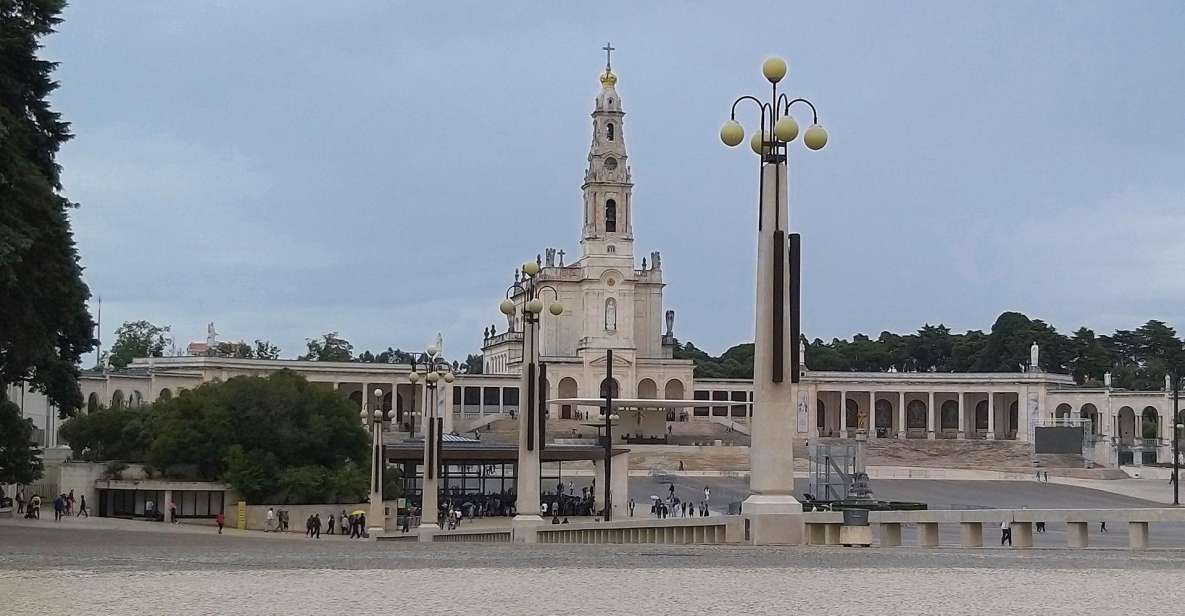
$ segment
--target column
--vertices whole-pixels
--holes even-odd
[[[783,308],[789,304],[790,282],[786,266],[789,260],[788,241],[784,230],[789,227],[788,182],[785,162],[772,162],[762,164],[762,190],[757,244],[754,359],[754,416],[752,426],[750,494],[742,506],[750,522],[750,535],[754,544],[801,544],[804,532],[801,506],[794,496],[793,458],[796,406],[790,371],[791,359],[789,316]],[[775,374],[775,360],[781,356],[780,370]]]
[[[841,438],[848,438],[848,431],[846,407],[846,400],[847,398],[845,389],[839,392],[839,407],[840,429],[840,434]]]
[[[524,316],[522,369],[520,377],[518,422],[519,428],[516,473],[516,515],[512,522],[512,540],[517,543],[534,543],[537,538],[534,527],[545,522],[540,515],[540,447],[544,436],[535,434],[538,423],[531,424],[535,419],[531,410],[532,392],[537,391],[537,386],[532,377],[537,377],[536,333],[538,325]],[[542,412],[536,403],[535,413]]]
[[[367,518],[367,532],[373,537],[377,538],[378,534],[385,532],[386,513],[382,495],[383,472],[385,464],[383,453],[382,433],[383,421],[374,421],[372,417],[368,419],[372,435],[371,481],[368,500],[369,504]],[[381,412],[382,406],[382,401],[380,397],[372,408]],[[365,390],[366,385],[364,382],[364,399],[371,394]],[[368,407],[364,405],[364,410]]]
[[[935,426],[934,391],[930,390],[928,393],[927,416],[927,439],[935,439]]]
[[[899,399],[897,411],[898,418],[898,422],[897,426],[898,430],[898,436],[901,440],[907,438],[905,392],[901,391],[899,394]]]
[[[965,393],[962,391],[958,391],[958,426],[957,439],[965,439],[966,426],[965,407]]]
[[[989,440],[995,439],[995,422],[994,399],[994,392],[988,391],[988,407],[987,411],[988,415],[988,422],[986,438]]]
[[[868,433],[870,438],[877,438],[876,409],[876,391],[870,391],[869,394],[868,421]]]
[[[158,502],[157,505],[158,509],[163,513],[164,518],[164,522],[169,523],[173,522],[173,518],[171,514],[171,506],[174,502],[173,497],[173,491],[168,489],[163,491],[163,502]]]
[[[454,428],[453,405],[453,385],[445,382],[442,378],[440,382],[442,404],[440,410],[442,414],[445,434],[451,434]]]
[[[428,428],[430,422],[434,422],[432,411],[431,390],[425,382],[420,415],[420,422],[424,445],[421,506],[421,520],[418,532],[420,542],[433,542],[433,533],[439,529],[438,522],[439,470],[441,466],[437,457],[438,453],[435,449],[436,442]]]

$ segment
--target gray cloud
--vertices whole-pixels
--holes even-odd
[[[722,148],[715,135],[734,96],[764,90],[757,66],[773,52],[790,58],[789,88],[816,101],[833,141],[822,153],[795,151],[791,171],[792,224],[804,234],[806,332],[823,338],[945,322],[956,328],[986,328],[1001,309],[1023,310],[1060,326],[1130,327],[1152,317],[1181,322],[1184,290],[1173,229],[1179,228],[1185,127],[1178,107],[1185,94],[1185,9],[1178,3],[999,3],[989,6],[918,4],[784,5],[776,35],[756,34],[769,17],[765,4],[608,3],[597,7],[526,3],[392,3],[351,1],[340,10],[288,2],[152,3],[74,3],[46,52],[61,63],[55,104],[79,135],[61,153],[67,194],[83,205],[73,217],[89,285],[104,298],[104,338],[123,320],[143,318],[173,325],[180,342],[203,338],[207,320],[230,338],[270,338],[294,355],[307,337],[338,329],[360,348],[421,347],[439,330],[452,354],[474,351],[515,266],[551,245],[578,252],[580,188],[604,39],[614,40],[635,187],[637,251],[663,250],[668,306],[679,310],[678,334],[716,352],[751,335],[756,168],[750,153]]]

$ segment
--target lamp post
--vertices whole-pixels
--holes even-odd
[[[1180,375],[1174,370],[1173,379],[1173,388],[1172,392],[1173,398],[1173,421],[1174,425],[1173,436],[1173,473],[1172,477],[1173,487],[1173,503],[1175,507],[1180,505],[1179,494],[1180,496],[1179,483],[1180,451],[1181,431],[1185,428],[1182,424],[1179,407]]]
[[[441,454],[444,427],[439,406],[439,383],[451,384],[455,378],[444,358],[440,354],[441,348],[436,344],[431,344],[423,355],[414,357],[409,379],[414,386],[422,376],[425,384],[425,393],[422,414],[423,419],[424,445],[421,499],[421,520],[419,528],[419,540],[423,542],[432,542],[432,532],[438,529],[439,505],[438,506],[440,473],[442,466]],[[421,375],[417,369],[417,364],[423,360],[425,372]]]
[[[603,508],[605,521],[611,521],[612,494],[611,490],[612,480],[612,425],[619,417],[614,411],[613,405],[614,395],[614,383],[612,370],[613,364],[613,351],[609,348],[606,352],[606,372],[604,393],[605,405],[604,409],[605,421],[604,469],[604,501]]]
[[[800,235],[786,232],[789,225],[787,166],[788,144],[798,138],[799,124],[789,113],[791,107],[800,104],[810,107],[813,124],[803,132],[803,141],[808,149],[819,150],[827,144],[827,133],[819,123],[814,105],[801,97],[792,99],[778,90],[778,84],[787,73],[787,62],[775,57],[764,61],[761,72],[771,85],[771,97],[766,101],[746,94],[733,102],[730,117],[720,130],[720,139],[731,148],[743,142],[746,132],[736,120],[736,110],[742,101],[754,102],[760,113],[760,126],[750,138],[750,147],[759,157],[759,194],[752,444],[751,495],[744,501],[743,510],[750,517],[751,537],[755,543],[801,543],[802,535],[801,506],[793,496],[793,439],[795,435],[795,398],[798,392],[800,329]]]
[[[520,384],[520,402],[525,399],[525,407],[519,414],[519,438],[516,471],[516,515],[512,522],[512,530],[523,530],[511,533],[515,542],[534,542],[535,533],[528,527],[543,523],[539,510],[541,494],[540,475],[540,452],[545,441],[546,419],[546,367],[539,362],[538,331],[545,305],[541,296],[544,291],[551,290],[555,300],[546,308],[554,317],[563,314],[563,307],[558,300],[558,291],[552,286],[540,283],[538,277],[542,269],[538,261],[528,261],[522,265],[523,281],[517,281],[507,289],[506,298],[500,303],[500,311],[511,318],[518,312],[520,302],[524,326]]]
[[[394,419],[394,412],[390,412],[390,418],[382,409],[383,392],[379,387],[372,391],[377,402],[373,411],[368,411],[365,399],[359,414],[364,425],[368,424],[372,437],[372,454],[371,475],[369,495],[369,514],[367,518],[367,527],[368,533],[373,535],[385,531],[385,509],[382,492],[383,482],[383,472],[385,464],[384,447],[382,440],[383,425],[384,419]]]

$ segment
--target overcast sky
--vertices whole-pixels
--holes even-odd
[[[308,338],[335,329],[360,349],[423,348],[439,330],[452,357],[478,351],[483,326],[505,322],[496,307],[517,265],[552,245],[578,255],[582,180],[605,41],[612,40],[634,183],[636,254],[662,250],[667,307],[677,310],[676,335],[715,353],[752,337],[757,162],[748,148],[726,149],[716,135],[735,96],[767,91],[758,67],[767,54],[789,59],[789,91],[813,100],[832,139],[821,153],[794,147],[791,163],[791,220],[804,242],[804,331],[810,338],[914,330],[925,322],[986,330],[1000,311],[1017,309],[1066,331],[1083,324],[1108,332],[1158,318],[1185,325],[1185,2],[806,3],[741,3],[293,2],[76,2],[45,52],[61,63],[54,102],[78,135],[60,153],[66,195],[82,205],[72,216],[87,283],[103,300],[103,343],[123,320],[145,319],[172,326],[179,346],[203,338],[211,320],[225,339],[270,339],[294,357]]]

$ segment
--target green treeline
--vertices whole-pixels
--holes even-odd
[[[1134,330],[1118,330],[1110,335],[1099,335],[1083,326],[1069,336],[1059,333],[1051,325],[1015,312],[1005,312],[998,317],[989,332],[971,330],[964,333],[953,333],[944,325],[925,325],[915,333],[900,334],[884,331],[876,339],[857,333],[851,340],[835,339],[829,342],[804,339],[807,368],[820,371],[983,372],[1019,372],[1028,363],[1031,343],[1036,342],[1040,347],[1039,364],[1044,371],[1073,375],[1077,383],[1102,386],[1105,372],[1112,372],[1113,387],[1137,390],[1157,390],[1163,387],[1164,377],[1173,367],[1181,365],[1182,343],[1174,329],[1155,319]],[[753,343],[735,345],[718,357],[713,357],[688,342],[676,346],[675,357],[694,360],[696,378],[753,378]]]

